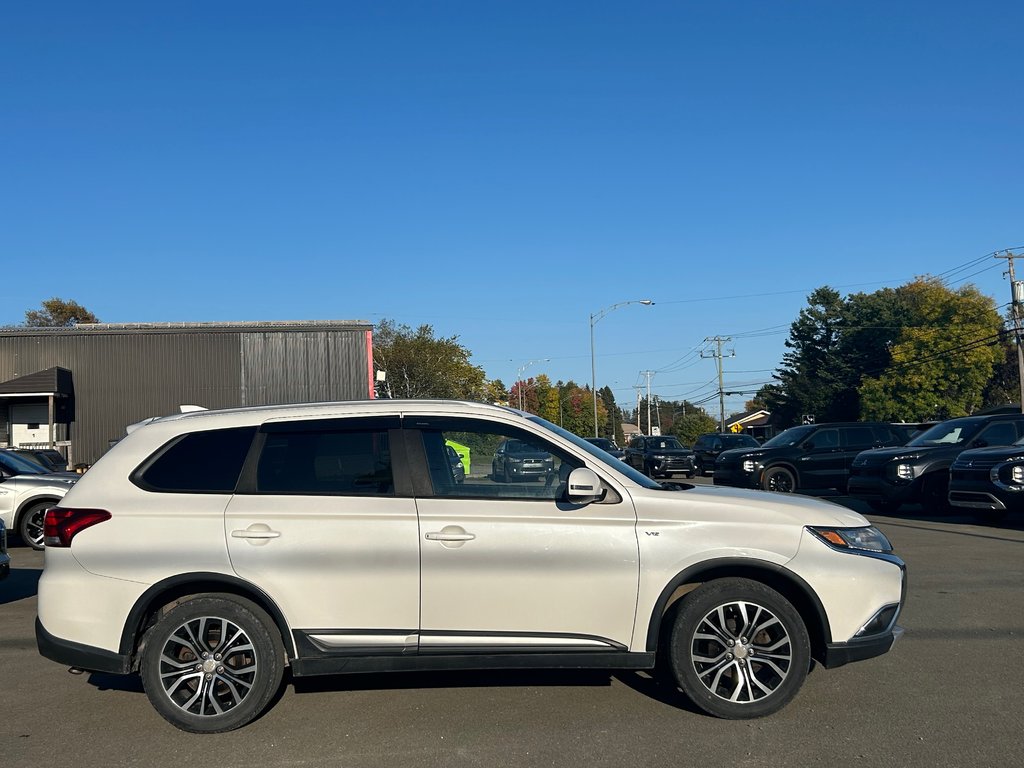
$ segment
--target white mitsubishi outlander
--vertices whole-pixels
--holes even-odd
[[[45,517],[45,569],[39,584],[37,642],[43,656],[82,670],[140,675],[150,701],[164,719],[189,732],[222,732],[244,725],[262,712],[278,689],[286,665],[294,676],[393,670],[539,668],[654,669],[702,709],[721,718],[753,718],[777,711],[796,695],[814,658],[827,668],[886,653],[902,631],[896,624],[905,596],[905,568],[882,533],[857,514],[830,502],[761,492],[654,482],[587,442],[537,417],[510,409],[466,402],[387,400],[194,412],[157,419],[131,432],[94,466]],[[493,470],[498,447],[511,439],[531,446],[508,472]],[[465,447],[464,479],[454,475],[446,443]]]

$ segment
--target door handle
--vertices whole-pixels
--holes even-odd
[[[475,535],[464,530],[461,526],[453,525],[443,527],[442,531],[428,532],[424,534],[427,540],[438,541],[444,546],[448,548],[457,548],[463,546],[464,543],[475,539]]]
[[[425,538],[429,540],[446,541],[461,542],[473,540],[475,539],[475,535],[470,533],[453,533],[447,534],[443,532],[429,532],[425,534]]]
[[[258,545],[266,544],[270,539],[274,539],[280,537],[281,533],[273,530],[265,524],[261,523],[255,523],[244,529],[237,529],[230,532],[233,538],[248,540],[251,544]]]

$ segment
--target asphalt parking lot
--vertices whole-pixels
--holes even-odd
[[[252,725],[227,735],[199,736],[178,732],[155,714],[136,679],[102,675],[75,675],[36,654],[33,632],[36,584],[42,568],[42,554],[14,545],[12,577],[0,584],[0,763],[11,768],[210,765],[215,766],[643,766],[1003,766],[1024,764],[1024,664],[1024,521],[1012,520],[1001,528],[976,525],[969,517],[936,515],[910,507],[898,516],[873,516],[908,563],[910,575],[908,605],[901,621],[908,633],[887,656],[833,670],[814,669],[801,693],[789,707],[768,719],[742,722],[719,721],[690,710],[684,701],[659,689],[644,673],[545,672],[377,675],[327,678],[286,685],[276,705]]]

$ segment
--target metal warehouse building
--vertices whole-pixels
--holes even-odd
[[[296,322],[189,323],[171,324],[86,324],[63,328],[10,327],[0,329],[0,446],[59,446],[73,464],[95,462],[115,440],[124,436],[126,426],[149,417],[179,412],[179,405],[197,405],[208,408],[373,398],[372,324],[365,321],[302,321]]]

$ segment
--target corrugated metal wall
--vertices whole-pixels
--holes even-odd
[[[370,324],[318,329],[248,328],[153,330],[144,329],[116,330],[0,330],[0,382],[55,366],[71,369],[75,392],[73,436],[73,461],[91,463],[106,451],[111,441],[124,436],[126,426],[148,417],[176,413],[180,404],[195,404],[210,408],[327,400],[364,399],[368,398],[366,334]]]
[[[295,402],[315,402],[351,399],[368,397],[368,368],[365,335],[357,333],[295,332],[290,334],[274,333],[246,333],[241,336],[241,390],[243,403],[247,405],[262,405]]]

